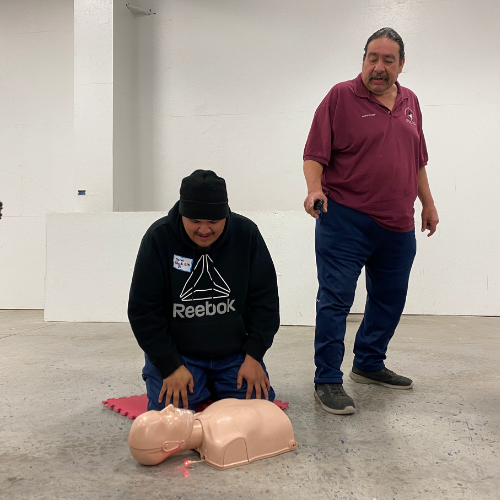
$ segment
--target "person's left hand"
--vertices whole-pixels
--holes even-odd
[[[268,390],[271,388],[269,380],[264,371],[261,364],[256,360],[247,354],[246,357],[239,370],[237,380],[237,388],[240,389],[243,383],[243,379],[245,379],[247,383],[247,390],[246,399],[250,399],[254,388],[256,392],[256,399],[261,399],[261,390],[266,400],[268,399]]]
[[[422,220],[422,225],[421,230],[423,233],[426,229],[429,230],[428,238],[435,233],[437,224],[439,223],[439,219],[437,211],[434,205],[433,205],[423,207],[421,216]]]

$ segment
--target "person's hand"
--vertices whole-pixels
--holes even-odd
[[[422,224],[421,231],[429,230],[428,238],[435,233],[437,224],[439,223],[439,219],[437,211],[434,205],[431,205],[423,207],[421,216],[422,220]]]
[[[194,383],[192,375],[184,365],[182,365],[169,376],[163,380],[163,384],[159,396],[158,402],[161,403],[164,395],[166,392],[166,405],[168,405],[173,396],[173,403],[174,407],[179,407],[179,394],[182,398],[184,408],[188,408],[188,404],[187,387],[192,394],[194,387]]]
[[[245,379],[247,383],[247,388],[246,399],[250,399],[254,388],[256,392],[256,399],[261,399],[261,390],[266,400],[268,399],[268,391],[271,386],[269,380],[264,371],[260,362],[259,362],[247,354],[245,359],[240,368],[237,378],[237,388],[240,389],[243,383],[243,379]]]
[[[322,191],[317,191],[309,193],[304,202],[304,207],[306,212],[314,218],[318,220],[320,210],[314,210],[314,205],[316,201],[320,200],[320,199],[324,201],[324,204],[322,208],[323,212],[327,212],[328,199]]]

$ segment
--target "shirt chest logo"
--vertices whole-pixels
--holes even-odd
[[[178,270],[186,272],[191,273],[193,261],[193,259],[188,258],[180,256],[174,254],[173,261],[173,265],[174,269],[178,269]]]
[[[414,113],[412,109],[408,107],[407,107],[404,112],[404,113],[406,117],[406,121],[411,124],[415,126],[416,126],[416,122],[414,120]]]
[[[191,301],[200,301],[204,300],[225,298],[229,297],[231,290],[214,265],[212,260],[208,254],[201,256],[187,280],[180,294],[180,298],[182,302]]]

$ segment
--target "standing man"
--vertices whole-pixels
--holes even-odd
[[[306,212],[316,219],[316,254],[319,288],[318,292],[315,340],[315,398],[325,411],[336,414],[350,414],[355,412],[355,403],[343,390],[341,364],[343,359],[346,318],[353,303],[356,285],[361,269],[365,266],[367,295],[364,317],[356,335],[354,350],[355,356],[350,378],[359,383],[377,384],[396,389],[411,389],[413,381],[385,368],[386,351],[404,308],[409,277],[416,250],[414,219],[414,202],[418,194],[422,204],[422,231],[429,230],[428,236],[434,235],[439,219],[429,187],[425,167],[428,159],[418,99],[412,91],[399,85],[397,81],[405,62],[404,45],[400,36],[391,28],[383,28],[372,35],[365,45],[361,74],[353,80],[337,84],[329,92],[316,111],[304,151],[304,171],[308,192],[304,205]],[[313,207],[319,199],[324,203],[321,211]]]
[[[129,299],[128,314],[133,332],[145,355],[145,364],[142,375],[146,383],[149,410],[160,410],[170,403],[194,410],[198,404],[208,398],[266,399],[273,401],[275,397],[263,360],[279,327],[279,305],[276,272],[266,245],[256,225],[248,219],[229,210],[225,180],[209,170],[197,170],[182,180],[179,200],[166,216],[155,222],[143,237],[135,265]]]

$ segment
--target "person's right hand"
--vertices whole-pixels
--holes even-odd
[[[317,191],[309,193],[304,202],[304,207],[306,212],[314,218],[318,220],[320,210],[314,210],[314,206],[315,202],[321,199],[325,202],[322,208],[323,212],[327,212],[328,199],[322,191]]]
[[[173,373],[163,380],[163,384],[159,396],[158,402],[161,403],[164,395],[166,392],[166,405],[168,405],[173,396],[173,403],[174,407],[179,407],[179,394],[182,398],[184,408],[188,409],[188,404],[187,387],[192,394],[194,387],[194,381],[192,375],[184,365],[182,365],[177,369]]]

